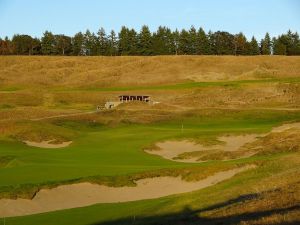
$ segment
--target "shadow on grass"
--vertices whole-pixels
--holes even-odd
[[[297,205],[285,208],[280,208],[267,210],[263,211],[249,212],[238,214],[218,217],[212,218],[214,217],[207,218],[199,216],[199,213],[207,212],[213,210],[217,210],[230,205],[237,203],[242,203],[247,200],[251,200],[256,199],[261,195],[257,194],[247,194],[234,199],[202,209],[198,210],[193,210],[187,207],[180,212],[162,215],[154,216],[143,217],[135,216],[137,217],[124,218],[112,221],[106,222],[95,223],[90,225],[233,225],[238,224],[242,222],[248,222],[260,219],[264,217],[270,216],[274,214],[284,214],[296,210],[300,210],[300,205]],[[287,225],[300,224],[300,220],[296,222],[284,222],[276,223],[279,225]]]

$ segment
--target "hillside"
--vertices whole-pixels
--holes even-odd
[[[260,56],[255,57],[213,56],[108,57],[80,57],[9,56],[0,58],[0,217],[5,217],[8,225],[44,225],[139,224],[143,225],[172,224],[241,224],[297,224],[300,220],[299,198],[300,150],[300,57]],[[118,95],[150,95],[152,102],[125,102],[112,109],[104,109],[106,101],[119,101]]]
[[[21,56],[0,56],[0,88],[6,85],[17,87],[36,85],[45,86],[55,86],[74,87],[82,86],[101,87],[124,86],[149,85],[155,85],[181,83],[189,81],[204,81],[239,80],[273,78],[299,77],[300,71],[300,57],[270,56],[241,57],[229,56],[166,56],[144,57],[75,57],[35,56],[31,57]]]

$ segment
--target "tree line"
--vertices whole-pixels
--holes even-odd
[[[123,26],[118,34],[113,30],[108,33],[101,27],[96,34],[87,30],[85,33],[79,32],[72,37],[61,34],[54,34],[50,31],[46,31],[41,38],[34,38],[29,35],[19,34],[14,35],[11,39],[7,37],[0,39],[0,55],[55,55],[94,56],[98,55],[105,56],[125,56],[129,55],[133,56],[138,55],[148,56],[155,55],[268,55],[272,54],[277,55],[300,55],[300,41],[298,33],[290,31],[277,37],[271,38],[268,32],[264,38],[258,42],[254,36],[249,41],[242,32],[237,34],[231,34],[227,32],[221,31],[214,32],[210,31],[206,33],[202,28],[197,29],[193,26],[188,30],[185,29],[172,31],[169,27],[161,26],[154,32],[151,32],[148,26],[144,25],[139,32],[133,29]]]

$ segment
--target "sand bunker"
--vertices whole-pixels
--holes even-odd
[[[72,142],[73,141],[64,142],[56,144],[57,143],[51,143],[56,140],[48,140],[50,141],[35,142],[29,141],[25,141],[23,142],[30,146],[42,148],[61,148],[69,146]]]
[[[51,189],[46,189],[39,191],[32,200],[24,199],[18,199],[14,200],[10,199],[0,199],[0,217],[6,217],[27,215],[58,210],[86,206],[99,203],[112,203],[133,201],[145,199],[151,199],[176,194],[184,193],[193,191],[208,187],[232,177],[236,174],[255,167],[254,165],[249,165],[247,166],[217,173],[202,180],[194,182],[188,182],[184,181],[179,177],[160,177],[137,180],[137,187],[110,187],[88,183],[83,183],[68,185],[64,185]]]
[[[228,136],[223,136],[218,138],[218,140],[224,142],[224,144],[206,146],[199,144],[193,142],[188,140],[176,141],[168,141],[157,143],[156,146],[161,150],[144,150],[150,154],[155,154],[167,159],[176,161],[185,162],[198,162],[197,158],[183,159],[173,159],[183,153],[192,152],[212,150],[232,151],[236,151],[246,144],[254,141],[261,135],[255,134],[246,134],[248,135]]]
[[[177,157],[184,153],[198,152],[201,151],[218,150],[228,152],[232,152],[240,150],[244,146],[249,143],[253,142],[259,137],[263,137],[273,132],[282,132],[286,130],[295,128],[300,130],[300,123],[293,123],[289,124],[286,124],[273,128],[270,133],[264,134],[251,134],[232,136],[222,136],[217,139],[225,144],[212,145],[208,146],[198,144],[188,140],[174,141],[168,141],[155,143],[159,150],[155,149],[153,150],[149,149],[144,151],[148,153],[158,155],[164,158],[175,161],[184,162],[194,163],[199,162],[197,157],[191,157],[186,159],[176,158]],[[248,157],[255,153],[248,154],[246,151],[244,155],[240,157]]]
[[[250,135],[228,136],[223,136],[217,139],[220,141],[224,142],[226,144],[222,145],[216,145],[206,146],[192,142],[187,140],[179,141],[168,141],[155,144],[162,150],[156,151],[146,151],[152,154],[158,154],[164,157],[165,158],[172,159],[182,153],[187,152],[193,152],[198,151],[220,149],[226,151],[235,151],[247,143],[255,141],[258,136],[259,135],[253,134],[248,134]]]

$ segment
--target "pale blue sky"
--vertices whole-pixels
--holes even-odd
[[[143,24],[147,24],[153,32],[160,25],[166,25],[173,29],[178,28],[189,28],[192,24],[196,27],[202,26],[206,31],[210,30],[214,31],[223,30],[233,33],[237,33],[243,31],[248,38],[254,35],[259,39],[268,31],[273,36],[286,32],[289,28],[295,31],[300,31],[300,0],[185,0],[75,0],[0,0],[0,37],[11,36],[16,33],[23,34],[29,34],[33,36],[40,37],[45,30],[49,30],[55,33],[73,35],[79,31],[84,31],[88,29],[95,32],[102,26],[107,30],[114,29],[118,32],[122,24],[139,30]]]

